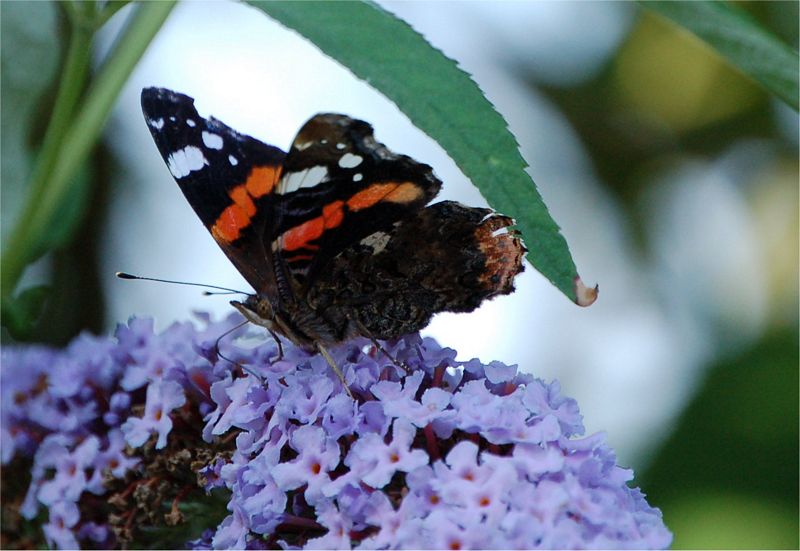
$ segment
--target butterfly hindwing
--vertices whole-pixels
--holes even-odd
[[[257,292],[269,292],[276,287],[270,258],[272,253],[264,243],[264,235],[270,233],[270,227],[277,223],[275,187],[280,177],[285,154],[282,150],[237,132],[214,118],[204,118],[199,115],[191,97],[162,88],[147,88],[142,91],[141,102],[145,119],[156,144],[171,173],[190,204],[206,227],[237,268]]]
[[[484,300],[513,291],[513,278],[524,269],[522,259],[526,250],[517,232],[509,228],[514,221],[489,209],[469,207],[450,201],[444,201],[424,208],[384,230],[377,231],[346,249],[332,261],[309,292],[308,300],[313,308],[334,327],[346,327],[351,320],[357,320],[374,338],[387,339],[417,331],[426,326],[433,314],[443,311],[468,312],[478,307]]]
[[[339,114],[320,114],[309,120],[299,131],[285,160],[282,176],[275,191],[280,196],[279,219],[272,245],[285,261],[291,275],[307,289],[335,256],[348,247],[378,230],[390,228],[393,224],[420,209],[438,193],[442,183],[434,176],[430,166],[415,161],[408,156],[396,154],[374,139],[372,127],[368,123]]]

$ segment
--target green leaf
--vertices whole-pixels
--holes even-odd
[[[425,39],[404,22],[373,4],[362,2],[279,2],[252,0],[251,4],[286,26],[295,30],[394,102],[416,126],[438,142],[494,208],[515,218],[529,248],[528,260],[563,293],[576,302],[582,302],[576,294],[577,273],[566,242],[525,169],[527,165],[519,153],[517,143],[502,117],[484,96],[474,81],[451,60],[427,43]]]
[[[159,523],[151,525],[147,523],[138,525],[134,533],[134,540],[130,548],[139,549],[173,549],[184,548],[187,541],[201,537],[204,530],[219,525],[228,514],[226,506],[230,498],[230,492],[222,489],[215,489],[209,494],[198,495],[199,491],[194,492],[190,496],[180,500],[179,509],[184,517],[183,522],[173,526],[164,525]],[[163,513],[167,513],[171,507],[171,502],[165,502],[162,507]]]
[[[41,314],[46,300],[50,290],[49,286],[41,285],[26,289],[14,298],[7,298],[2,301],[2,310],[3,326],[7,328],[13,338],[20,341],[27,340],[32,333]]]
[[[650,1],[639,4],[685,28],[707,43],[743,73],[761,84],[796,110],[798,109],[798,66],[800,59],[797,52],[759,24],[745,12],[726,2],[714,1]]]

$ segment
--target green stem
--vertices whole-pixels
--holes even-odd
[[[128,4],[130,0],[110,0],[103,8],[96,18],[96,28],[100,28],[114,15],[122,8]]]
[[[52,147],[56,148],[51,161],[43,168],[40,181],[32,180],[29,197],[24,211],[12,233],[2,257],[2,297],[10,296],[28,263],[36,258],[46,240],[48,230],[56,220],[70,189],[72,179],[81,165],[86,159],[99,136],[117,97],[139,59],[175,5],[174,1],[162,2],[148,2],[139,6],[134,18],[88,91],[79,112],[65,130],[59,130],[62,138]]]

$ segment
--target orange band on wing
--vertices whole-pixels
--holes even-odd
[[[394,183],[376,183],[358,192],[348,199],[347,203],[348,207],[351,211],[358,211],[369,207],[382,200],[386,195],[398,186]]]
[[[241,230],[249,225],[251,220],[251,216],[241,205],[234,204],[227,207],[218,218],[211,230],[212,235],[219,241],[230,242],[235,241],[240,235]]]
[[[313,255],[307,255],[299,254],[288,258],[286,258],[287,262],[292,263],[294,262],[307,260],[309,261],[313,259]]]
[[[338,200],[323,207],[324,228],[327,229],[338,227],[341,223],[344,217],[344,210],[343,212],[344,201]]]
[[[409,203],[414,201],[421,197],[423,193],[423,191],[421,187],[415,184],[409,182],[405,182],[398,185],[396,189],[391,192],[382,200],[397,203]]]
[[[281,168],[280,164],[271,166],[257,166],[252,169],[244,185],[251,197],[258,198],[271,193],[280,176]]]
[[[386,183],[376,183],[354,194],[346,203],[351,211],[357,211],[368,208],[379,202],[386,201],[398,203],[410,203],[418,198],[423,194],[422,190],[418,185],[408,182],[401,183],[393,182]]]
[[[296,250],[303,247],[312,248],[316,248],[308,243],[317,239],[323,234],[325,230],[334,228],[339,226],[344,218],[343,201],[338,200],[323,207],[323,214],[320,216],[307,221],[284,232],[281,238],[281,248],[286,251]]]
[[[341,225],[345,215],[344,206],[354,212],[368,208],[380,202],[407,203],[413,202],[423,195],[423,190],[417,185],[410,182],[388,182],[373,184],[350,197],[346,202],[339,200],[333,202],[323,207],[322,215],[307,221],[284,232],[280,238],[280,248],[286,251],[296,250],[303,247],[310,248],[314,246],[309,243],[321,237],[325,230],[335,228]]]
[[[234,203],[224,209],[211,229],[212,235],[218,240],[224,241],[229,243],[239,238],[241,230],[249,225],[257,209],[252,197],[259,197],[251,192],[252,182],[259,182],[263,180],[254,180],[253,175],[258,169],[254,169],[247,181],[229,191],[229,196]]]
[[[234,202],[234,204],[242,208],[247,215],[251,218],[256,212],[256,207],[249,194],[244,184],[233,188],[229,193],[229,195]]]
[[[324,230],[324,220],[321,216],[307,221],[284,232],[281,238],[281,243],[282,249],[289,251],[298,249],[307,243],[321,236]]]

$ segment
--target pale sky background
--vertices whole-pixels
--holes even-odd
[[[741,344],[757,335],[763,324],[765,298],[752,225],[734,182],[738,168],[725,160],[690,163],[665,176],[652,215],[655,243],[660,243],[655,262],[645,264],[633,248],[631,230],[618,205],[599,183],[590,159],[573,129],[555,106],[518,79],[509,67],[522,62],[540,82],[553,85],[578,83],[594,75],[614,53],[633,21],[638,6],[630,3],[578,3],[390,2],[382,5],[404,19],[469,72],[508,121],[540,191],[567,240],[585,283],[600,283],[600,300],[588,310],[573,305],[530,266],[517,280],[517,293],[487,303],[473,314],[439,314],[425,332],[458,351],[459,359],[502,360],[547,380],[560,379],[564,394],[577,398],[589,433],[605,430],[622,463],[640,468],[648,453],[669,433],[670,420],[681,410],[710,352],[709,315],[735,316],[733,340]],[[248,6],[230,2],[182,3],[176,8],[123,91],[106,135],[125,170],[112,184],[113,199],[102,257],[110,320],[124,321],[131,315],[154,315],[160,328],[202,309],[221,316],[231,311],[224,297],[204,298],[196,288],[116,280],[116,271],[249,289],[196,218],[159,156],[140,113],[139,92],[145,86],[164,86],[194,96],[200,114],[215,116],[234,128],[285,149],[304,120],[321,111],[342,112],[371,122],[380,141],[431,166],[445,185],[439,199],[455,199],[470,205],[485,205],[479,193],[435,142],[423,134],[388,100],[298,36]],[[702,278],[682,279],[674,274],[689,272],[699,250],[709,265]],[[742,244],[731,251],[713,245],[723,232],[733,231]],[[721,205],[714,216],[691,210],[698,198]],[[105,34],[107,46],[117,29],[109,28]],[[699,237],[681,242],[683,234]]]

